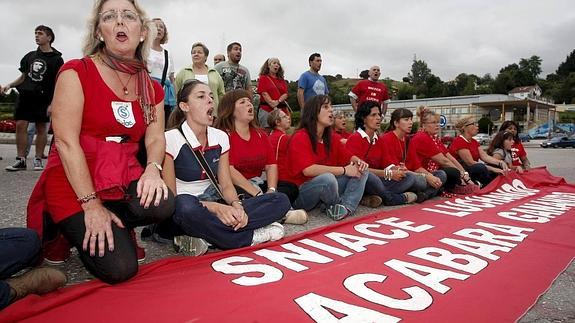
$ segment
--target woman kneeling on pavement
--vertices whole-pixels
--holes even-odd
[[[325,95],[319,95],[309,99],[304,105],[299,128],[290,139],[288,151],[288,163],[292,181],[299,186],[300,193],[294,204],[296,208],[302,208],[309,211],[319,205],[323,208],[331,219],[338,221],[343,219],[355,211],[363,195],[365,185],[368,175],[368,164],[357,157],[348,152],[344,145],[332,133],[331,127],[334,121],[333,110],[329,97]]]
[[[278,181],[278,169],[276,157],[265,132],[256,125],[255,110],[247,91],[240,89],[227,92],[222,99],[219,108],[219,115],[216,122],[216,127],[228,133],[230,142],[229,160],[231,177],[237,191],[247,197],[255,197],[267,193],[271,194],[278,193],[287,195],[292,204],[298,196],[298,188],[295,184],[285,181]],[[302,224],[307,222],[307,213],[303,210],[291,210],[286,214],[285,223],[292,224]]]
[[[365,101],[358,109],[355,115],[355,123],[357,130],[347,140],[346,147],[353,155],[360,156],[370,165],[368,179],[366,183],[364,199],[363,197],[360,204],[374,208],[379,206],[382,202],[386,205],[399,205],[414,202],[417,197],[414,193],[410,192],[395,193],[386,186],[385,181],[385,177],[389,175],[390,171],[385,169],[382,164],[383,160],[383,151],[385,148],[378,140],[378,132],[380,128],[382,118],[380,104],[374,101]]]
[[[212,127],[214,107],[213,95],[208,85],[196,80],[190,80],[183,85],[177,96],[178,105],[170,117],[168,124],[171,129],[165,133],[166,139],[166,153],[163,170],[163,174],[167,184],[176,194],[176,208],[173,219],[186,235],[203,239],[220,249],[238,248],[280,239],[285,235],[284,227],[275,221],[281,220],[291,207],[286,194],[264,194],[240,201],[231,179],[229,162],[230,148],[228,136],[225,132]],[[195,251],[195,256],[207,251],[207,245]]]
[[[96,1],[89,23],[90,28],[84,47],[85,58],[69,61],[60,70],[52,103],[52,122],[55,144],[51,149],[47,166],[31,197],[29,207],[29,225],[42,232],[42,211],[46,211],[67,240],[76,248],[85,267],[96,277],[107,283],[118,283],[133,277],[138,271],[138,257],[133,228],[169,218],[173,210],[173,197],[159,174],[165,151],[164,128],[163,90],[159,84],[151,80],[147,72],[145,60],[152,40],[146,22],[148,18],[135,1],[120,0],[110,1]],[[147,162],[137,158],[139,153]]]

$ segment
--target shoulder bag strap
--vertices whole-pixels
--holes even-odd
[[[281,92],[273,80],[269,75],[266,75],[266,76],[274,86],[280,95],[281,97],[282,93]],[[288,110],[291,116],[293,113],[293,111],[289,105],[286,99],[283,103],[285,103]],[[285,80],[284,81],[285,83]]]
[[[286,135],[287,134],[282,134],[278,140],[278,143],[276,149],[276,162],[277,162],[279,155],[279,146],[280,148],[281,141]],[[288,144],[289,146],[289,143]]]
[[[184,133],[182,127],[182,123],[181,125],[177,128],[182,135],[187,145],[194,155],[204,171],[207,175],[211,183],[214,187],[222,199],[224,198],[222,193],[219,187],[216,177],[207,163],[204,156],[201,151],[192,149],[193,148],[187,139]]]
[[[164,67],[162,75],[161,83],[162,89],[165,85],[165,84],[167,73],[169,63],[168,52],[165,48],[164,51]]]

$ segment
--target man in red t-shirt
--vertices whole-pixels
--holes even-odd
[[[387,105],[390,100],[387,87],[382,83],[378,82],[380,75],[380,66],[372,66],[368,72],[369,78],[366,80],[359,81],[349,94],[351,103],[355,112],[364,101],[374,101],[380,103],[382,114],[385,115],[387,110]]]

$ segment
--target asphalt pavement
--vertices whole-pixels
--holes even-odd
[[[16,151],[13,141],[13,135],[0,133],[0,157],[4,157],[0,162],[0,227],[25,227],[25,213],[27,201],[40,172],[30,170],[15,172],[8,172],[3,169],[15,161]],[[550,288],[526,314],[518,321],[523,323],[532,322],[575,322],[575,262],[572,262],[553,284]],[[535,166],[546,165],[553,175],[564,177],[569,183],[575,183],[575,149],[570,148],[562,149],[543,149],[538,146],[541,141],[532,141],[525,144],[531,164]],[[74,252],[71,259],[59,268],[66,271],[71,285],[92,279],[91,275],[85,270],[76,254]],[[322,215],[317,211],[312,211],[307,225],[286,225],[287,234],[291,235],[335,222]],[[144,241],[140,244],[145,247],[147,256],[146,263],[170,256],[176,255],[170,246],[166,246]],[[377,211],[394,209],[399,207],[386,207],[375,210],[360,206],[354,217],[363,216]],[[29,169],[31,169],[32,160],[28,159]]]

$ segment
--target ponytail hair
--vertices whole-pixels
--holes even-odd
[[[185,81],[182,87],[178,92],[176,98],[177,96],[177,105],[170,114],[168,119],[166,129],[173,129],[177,127],[186,120],[186,116],[185,112],[181,109],[179,105],[183,102],[187,102],[189,96],[195,87],[199,85],[204,83],[195,79],[192,79]]]
[[[432,117],[437,117],[437,113],[429,108],[425,106],[419,106],[416,111],[416,115],[418,116],[420,124],[421,124],[425,123],[427,118]]]

